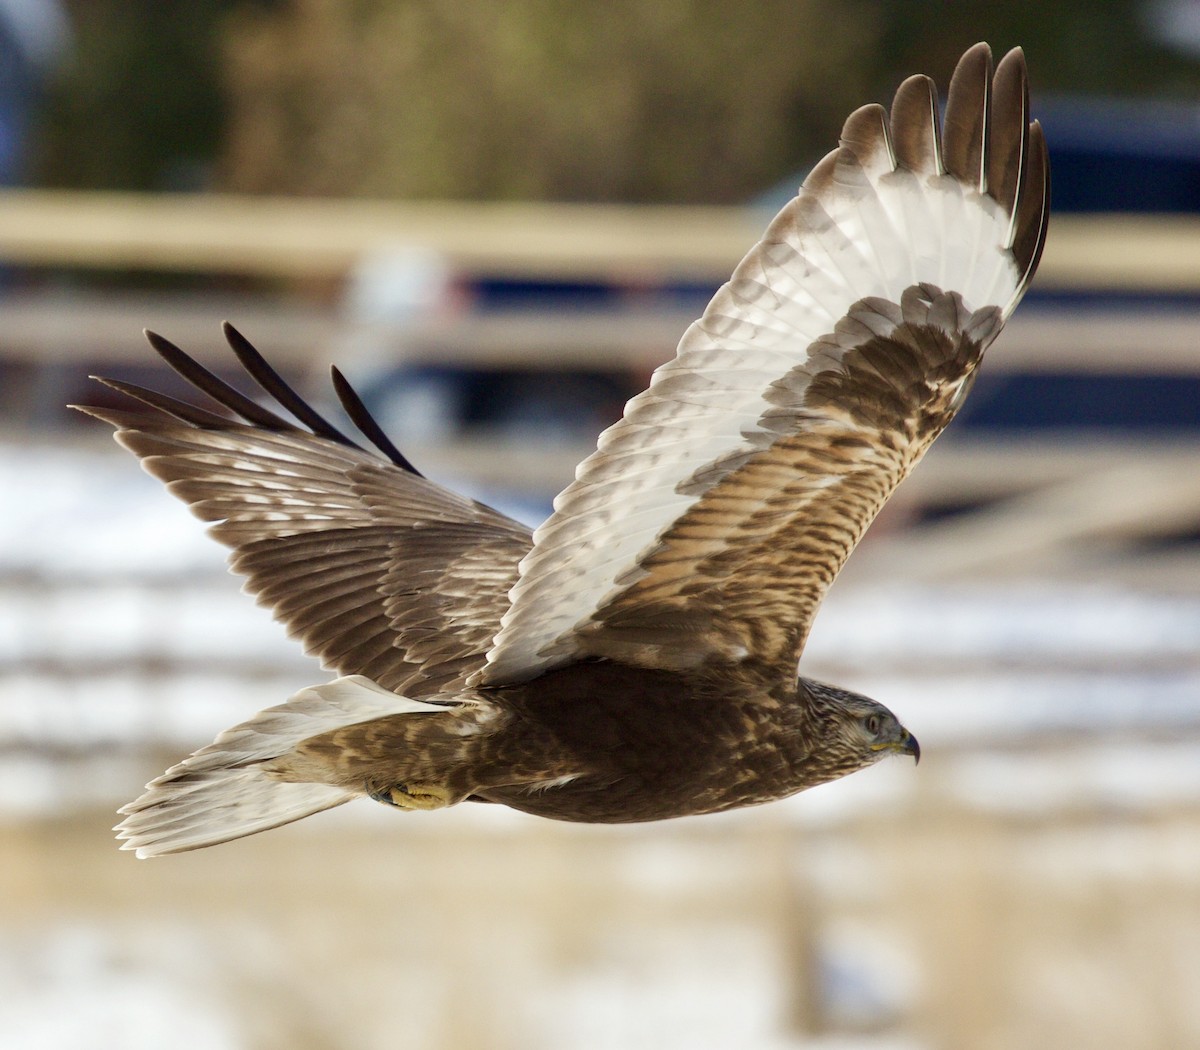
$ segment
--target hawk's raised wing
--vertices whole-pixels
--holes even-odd
[[[941,134],[934,85],[925,77],[912,77],[899,88],[890,115],[880,106],[864,106],[846,121],[839,148],[822,161],[682,340],[675,358],[657,370],[648,389],[633,399],[556,501],[554,514],[538,529],[480,681],[495,684],[527,678],[573,658],[599,654],[649,666],[678,667],[753,655],[792,675],[816,607],[878,509],[952,417],[969,387],[982,353],[1027,289],[1041,255],[1048,215],[1048,165],[1041,128],[1029,119],[1025,62],[1019,49],[1009,53],[993,73],[991,51],[981,43],[966,53],[954,73]]]
[[[327,422],[290,389],[240,334],[227,324],[225,333],[238,359],[260,386],[310,429],[298,427],[234,390],[161,337],[149,333],[151,344],[180,375],[241,419],[235,420],[126,383],[101,380],[134,400],[129,409],[82,408],[117,427],[116,437],[203,520],[214,522],[209,534],[232,549],[231,567],[247,577],[246,588],[329,668],[345,675],[362,674],[389,689],[416,699],[454,688],[481,666],[516,579],[518,561],[531,548],[530,530],[488,507],[445,490],[418,474],[382,433],[338,371],[333,371],[335,388],[353,421],[388,459],[362,449]]]

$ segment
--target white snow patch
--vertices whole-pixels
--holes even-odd
[[[160,951],[142,958],[134,957],[110,935],[90,926],[65,924],[33,936],[9,933],[0,938],[0,1025],[5,1045],[30,1050],[76,1050],[80,1047],[119,1047],[123,1050],[155,1050],[179,1044],[183,1032],[188,1050],[233,1050],[244,1045],[211,981],[205,981],[204,964],[182,946],[168,957]],[[170,938],[173,931],[159,930],[158,938]]]

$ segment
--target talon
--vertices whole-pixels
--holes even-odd
[[[447,807],[453,804],[452,794],[444,788],[434,785],[416,785],[394,784],[383,790],[369,793],[372,799],[399,808],[411,810],[430,810]]]

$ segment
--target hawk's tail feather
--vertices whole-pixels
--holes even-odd
[[[349,801],[355,794],[329,785],[288,783],[274,780],[258,765],[242,769],[227,768],[186,775],[186,784],[175,773],[182,764],[149,784],[147,792],[119,811],[127,817],[114,828],[123,842],[121,848],[135,851],[138,858],[188,851],[265,831]]]
[[[362,793],[344,787],[319,783],[295,783],[271,774],[268,764],[307,738],[341,727],[388,715],[445,710],[391,693],[363,676],[349,676],[299,691],[287,703],[260,712],[250,720],[222,732],[212,744],[194,753],[148,784],[145,793],[119,811],[126,817],[115,827],[124,849],[134,850],[139,858],[191,850],[264,831],[344,803]]]

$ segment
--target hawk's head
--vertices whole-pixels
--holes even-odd
[[[832,779],[873,764],[885,756],[898,753],[911,756],[918,762],[920,758],[920,748],[917,740],[888,708],[865,696],[807,679],[801,679],[800,686],[807,691],[819,719],[821,740],[812,760],[827,767],[823,779]]]

